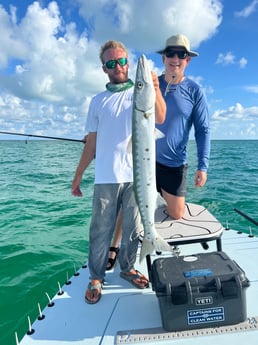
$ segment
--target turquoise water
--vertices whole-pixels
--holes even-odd
[[[88,232],[91,210],[91,201],[93,186],[93,167],[86,173],[82,184],[83,198],[76,198],[70,195],[71,181],[82,150],[82,143],[56,141],[21,141],[0,141],[1,172],[0,183],[1,188],[0,199],[0,345],[15,345],[15,331],[20,339],[28,328],[27,315],[33,320],[38,316],[38,303],[43,307],[48,303],[46,292],[52,297],[58,289],[58,281],[61,285],[87,260],[88,240]],[[194,142],[189,143],[188,201],[203,204],[221,221],[224,226],[248,232],[250,225],[253,232],[258,234],[258,229],[232,210],[236,207],[258,221],[258,198],[257,194],[258,176],[258,141],[213,141],[208,179],[206,186],[201,189],[195,189],[192,184],[196,163]]]

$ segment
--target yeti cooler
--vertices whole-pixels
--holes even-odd
[[[202,253],[189,256],[185,256],[161,258],[155,260],[152,265],[152,289],[155,291],[158,298],[163,328],[167,331],[179,331],[193,329],[212,327],[216,327],[239,323],[246,320],[246,289],[249,285],[249,282],[245,275],[244,271],[232,260],[225,253],[221,252]]]

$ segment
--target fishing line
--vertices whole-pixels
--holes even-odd
[[[164,96],[166,96],[169,90],[170,85],[172,84],[174,79],[176,76],[172,75],[170,80],[166,87],[165,91]]]
[[[254,219],[247,215],[243,212],[235,208],[234,209],[235,213],[236,212],[242,216],[246,219],[248,220],[257,226],[258,226],[258,221],[254,220]]]
[[[0,131],[0,134],[13,135],[19,136],[34,137],[42,138],[47,139],[61,140],[66,141],[80,142],[85,143],[85,141],[84,140],[69,138],[60,137],[50,136],[38,135],[28,134],[16,133],[14,132]]]

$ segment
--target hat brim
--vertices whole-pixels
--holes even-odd
[[[190,55],[188,56],[195,57],[199,56],[199,53],[192,51],[188,51],[186,52]],[[162,54],[163,54],[167,51],[168,47],[165,48],[165,49],[157,51],[157,53]],[[175,47],[174,47],[172,48],[177,48]]]

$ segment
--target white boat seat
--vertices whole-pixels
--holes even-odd
[[[158,233],[163,238],[172,246],[200,242],[200,243],[215,240],[217,240],[217,249],[221,251],[221,236],[223,231],[223,227],[219,221],[203,206],[186,202],[184,216],[179,220],[171,219],[167,212],[165,205],[158,207],[155,213],[155,226]]]
[[[179,220],[172,219],[168,214],[165,205],[158,207],[155,212],[155,226],[158,233],[161,237],[167,241],[169,245],[174,247],[180,245],[184,245],[197,242],[201,244],[204,249],[208,249],[208,241],[216,240],[217,250],[221,252],[222,248],[221,237],[224,229],[220,222],[203,206],[191,203],[186,203],[184,216]],[[151,279],[150,271],[151,272],[151,256],[147,254],[146,258],[149,275]]]

